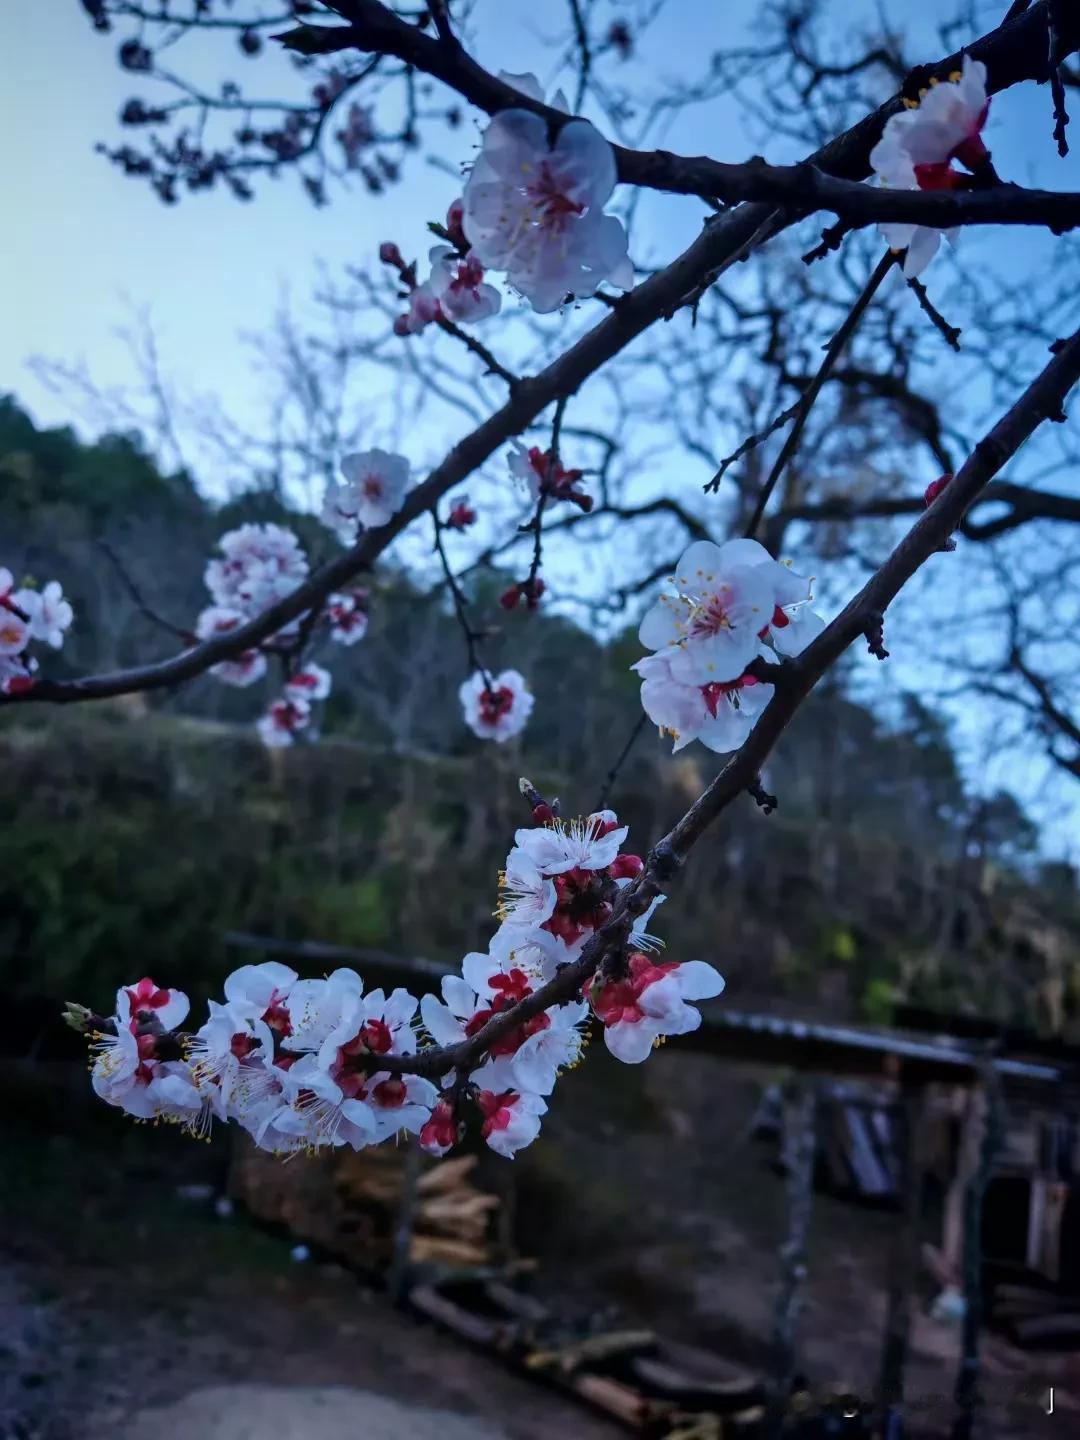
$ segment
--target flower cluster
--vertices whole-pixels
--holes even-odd
[[[395,320],[394,329],[400,335],[416,334],[441,316],[460,324],[476,323],[495,315],[501,310],[502,297],[497,289],[485,281],[485,268],[473,252],[462,256],[450,245],[438,245],[429,250],[431,273],[427,280],[414,286],[409,293],[409,310]]]
[[[73,621],[73,608],[63,595],[60,582],[50,581],[40,590],[30,585],[16,588],[11,571],[0,566],[0,694],[15,694],[31,688],[39,664],[29,650],[34,641],[58,650],[62,646],[65,634]]]
[[[378,251],[382,262],[394,268],[400,276],[409,308],[395,319],[394,332],[402,337],[417,333],[442,317],[457,324],[474,324],[496,315],[501,309],[502,297],[497,289],[485,281],[485,268],[477,254],[469,248],[461,227],[464,203],[457,199],[448,210],[445,232],[454,243],[437,245],[429,251],[430,273],[427,279],[417,283],[416,262],[406,263],[398,246],[392,242],[384,242]]]
[[[903,189],[952,190],[971,187],[974,178],[986,172],[990,158],[981,134],[989,113],[985,65],[965,54],[962,69],[943,84],[933,80],[919,102],[907,102],[908,108],[890,117],[879,141],[870,154],[870,163],[884,186]],[[934,228],[900,223],[882,223],[878,227],[887,244],[896,251],[905,251],[904,272],[908,278],[918,276],[938,251],[942,232]],[[967,168],[968,174],[953,169],[953,160]],[[955,240],[955,231],[948,231],[948,239]]]
[[[466,725],[480,739],[492,739],[501,744],[522,731],[533,708],[534,700],[523,676],[517,670],[507,670],[490,677],[478,669],[458,688]]]
[[[220,555],[209,560],[204,577],[213,601],[197,618],[195,632],[200,641],[227,635],[291,593],[308,577],[309,563],[296,535],[285,527],[270,523],[242,525],[220,537]],[[272,702],[257,723],[258,734],[269,748],[288,746],[311,722],[313,703],[327,699],[331,689],[331,674],[323,667],[299,659],[308,618],[302,615],[293,619],[258,646],[242,651],[213,666],[209,673],[222,682],[237,687],[248,687],[266,677],[269,656],[277,655],[286,665],[282,694]],[[367,630],[366,591],[356,590],[329,595],[321,617],[331,640],[352,646]]]
[[[641,1063],[663,1037],[697,1029],[701,1013],[687,1001],[719,995],[724,981],[709,964],[660,962],[644,925],[659,899],[634,925],[625,959],[593,974],[586,969],[546,998],[542,989],[581,956],[590,937],[610,917],[620,889],[643,869],[639,857],[620,853],[628,831],[609,810],[566,823],[523,781],[537,824],[518,830],[501,879],[500,925],[485,952],[466,955],[459,973],[443,977],[440,994],[417,999],[403,989],[366,991],[361,977],[349,968],[309,981],[276,961],[240,967],[226,979],[223,1002],[210,1002],[208,1020],[193,1034],[176,1033],[189,1010],[187,997],[146,978],[117,992],[115,1014],[106,1022],[73,1005],[68,1018],[92,1037],[92,1087],[103,1100],[140,1119],[165,1120],[204,1136],[216,1120],[238,1122],[260,1148],[282,1154],[346,1145],[357,1149],[405,1132],[417,1135],[424,1150],[441,1157],[463,1137],[465,1102],[474,1104],[481,1136],[493,1151],[508,1158],[535,1139],[558,1076],[580,1060],[590,1018],[602,1028],[607,1049],[624,1063]]]
[[[463,192],[463,228],[473,254],[483,266],[506,273],[508,282],[542,314],[556,310],[569,297],[590,297],[605,280],[624,290],[633,284],[633,269],[627,254],[627,236],[620,220],[603,212],[617,180],[614,150],[589,121],[569,118],[552,137],[548,122],[531,111],[514,108],[496,113],[484,132],[481,150]],[[532,100],[542,101],[542,90],[533,75],[503,75],[499,77]],[[559,95],[553,103],[563,109]]]
[[[797,655],[821,629],[823,621],[810,610],[812,583],[773,559],[759,542],[738,538],[719,546],[707,541],[693,543],[681,557],[672,580],[675,593],[664,593],[643,618],[638,637],[653,652],[632,666],[642,677],[641,700],[648,717],[673,737],[677,751],[696,739],[721,754],[738,748],[773,693],[773,685],[759,682],[748,669],[758,657]]]

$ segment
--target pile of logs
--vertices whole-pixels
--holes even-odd
[[[357,1152],[344,1149],[315,1156],[299,1164],[288,1164],[257,1150],[241,1135],[230,1168],[229,1194],[261,1222],[286,1230],[291,1236],[354,1269],[381,1272],[403,1262],[454,1268],[491,1266],[506,1258],[500,1234],[501,1199],[474,1184],[475,1155],[432,1161],[407,1145],[375,1147]]]

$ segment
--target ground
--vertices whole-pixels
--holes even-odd
[[[332,1440],[354,1432],[369,1440],[545,1440],[549,1437],[601,1440],[624,1433],[592,1413],[402,1313],[355,1276],[319,1259],[293,1262],[288,1238],[259,1231],[240,1214],[219,1219],[207,1194],[223,1187],[226,1144],[195,1145],[167,1128],[138,1127],[84,1098],[84,1075],[69,1068],[43,1086],[41,1068],[14,1066],[0,1076],[7,1098],[0,1178],[0,1440],[246,1440]],[[536,1285],[554,1304],[579,1314],[599,1310],[705,1347],[758,1373],[765,1362],[784,1186],[745,1135],[756,1084],[700,1057],[679,1057],[672,1046],[632,1075],[597,1056],[563,1083],[541,1142],[517,1162],[519,1224],[541,1259]],[[818,1197],[799,1358],[812,1385],[868,1392],[876,1377],[884,1303],[881,1286],[894,1216]],[[1077,1366],[1072,1356],[1024,1354],[991,1336],[984,1347],[984,1379],[995,1440],[1028,1440],[1079,1432]],[[908,1392],[921,1401],[911,1435],[946,1436],[958,1337],[920,1313],[913,1338]],[[1042,1416],[1038,1397],[1056,1386],[1056,1415]]]
[[[119,1115],[105,1113],[105,1129],[90,1112],[82,1135],[40,1133],[30,1122],[0,1139],[5,1174],[0,1204],[0,1440],[247,1440],[272,1434],[275,1440],[336,1440],[348,1433],[374,1440],[536,1440],[571,1433],[582,1440],[610,1440],[621,1432],[400,1312],[345,1271],[318,1261],[295,1263],[287,1239],[259,1232],[241,1216],[219,1219],[207,1199],[187,1199],[176,1189],[177,1164],[189,1183],[214,1183],[218,1157],[209,1146],[192,1151],[174,1131],[123,1127]]]

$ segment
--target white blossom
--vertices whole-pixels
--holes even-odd
[[[882,185],[898,189],[934,191],[960,188],[966,178],[951,167],[954,160],[974,171],[989,158],[981,134],[989,112],[985,65],[965,54],[961,71],[946,82],[932,84],[918,104],[890,116],[869,160]],[[896,251],[905,251],[904,274],[910,278],[918,276],[938,251],[942,232],[935,228],[897,222],[883,222],[878,227],[887,244]],[[951,242],[957,237],[956,228],[945,232]]]
[[[492,739],[499,743],[505,742],[522,731],[533,708],[534,700],[522,675],[515,670],[506,670],[492,677],[490,687],[482,671],[476,671],[458,689],[466,724],[480,739]]]
[[[697,1029],[701,1022],[700,1012],[685,1001],[715,997],[723,991],[725,981],[713,967],[701,961],[655,965],[647,955],[636,953],[630,956],[625,978],[619,980],[595,981],[590,994],[592,1009],[604,1026],[605,1045],[613,1055],[625,1063],[639,1063],[647,1058],[657,1040],[663,1036],[687,1033]]]
[[[651,720],[674,739],[673,751],[679,751],[696,739],[716,753],[728,753],[738,748],[746,738],[758,716],[774,695],[774,687],[746,675],[734,680],[701,685],[682,680],[675,664],[682,652],[670,646],[637,662],[633,667],[642,677],[641,698],[643,708]]]
[[[484,281],[484,268],[478,257],[471,252],[462,258],[449,244],[432,247],[429,253],[432,269],[428,284],[431,293],[444,315],[456,323],[465,324],[477,323],[498,313],[501,307],[501,295],[497,289]]]
[[[614,150],[589,121],[570,118],[551,141],[547,121],[529,111],[511,108],[495,115],[484,132],[481,152],[465,184],[463,229],[475,255],[483,266],[506,273],[508,281],[542,314],[557,309],[568,296],[591,296],[605,279],[623,290],[633,285],[633,271],[628,258],[626,232],[618,219],[603,212],[617,180]],[[533,76],[503,77],[534,99],[540,90]]]
[[[342,479],[332,479],[328,484],[321,516],[323,523],[333,530],[344,544],[355,544],[359,528],[376,528],[386,524],[402,506],[409,483],[409,462],[405,457],[377,448],[344,456],[340,466]]]
[[[47,583],[40,591],[24,587],[14,592],[12,599],[28,618],[30,638],[47,644],[54,649],[62,648],[65,633],[72,623],[74,613],[71,604],[64,598],[60,583],[54,580]]]
[[[267,711],[255,724],[263,744],[269,748],[283,748],[292,744],[295,735],[307,727],[310,721],[310,706],[306,700],[282,698],[271,703]]]
[[[500,1093],[482,1089],[477,1096],[477,1104],[484,1118],[480,1133],[491,1149],[505,1158],[512,1159],[516,1152],[529,1144],[538,1136],[540,1129],[540,1117],[548,1110],[545,1102],[537,1095],[510,1090]]]

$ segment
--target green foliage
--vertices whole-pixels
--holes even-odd
[[[231,961],[221,938],[231,928],[426,955],[453,964],[491,935],[496,873],[522,815],[516,777],[525,772],[578,813],[596,805],[596,785],[640,713],[631,663],[640,652],[633,626],[605,646],[561,616],[499,610],[504,575],[478,570],[469,579],[478,618],[493,628],[490,664],[516,666],[532,679],[538,702],[524,738],[510,747],[479,746],[461,723],[455,698],[465,656],[450,607],[424,600],[436,576],[404,577],[384,568],[374,580],[371,629],[361,646],[333,651],[334,684],[323,742],[270,757],[249,728],[266,694],[230,691],[207,677],[180,691],[108,706],[0,714],[0,973],[10,991],[106,1004],[114,985],[150,971],[197,994],[216,990]],[[1080,1009],[1076,931],[1080,913],[1075,870],[1032,864],[1035,829],[1010,796],[969,797],[941,718],[912,697],[891,724],[851,699],[834,675],[809,699],[770,765],[767,784],[781,796],[780,812],[766,820],[751,809],[701,843],[661,928],[675,956],[717,962],[740,1006],[770,1002],[778,989],[807,1005],[883,1017],[895,995],[1064,1024]],[[312,517],[292,515],[269,488],[241,496],[214,512],[184,475],[162,475],[136,436],[113,436],[85,445],[69,430],[39,431],[11,398],[0,398],[0,478],[20,549],[0,556],[17,574],[59,575],[78,607],[75,632],[52,673],[126,665],[173,650],[176,642],[143,617],[97,547],[106,538],[154,608],[186,626],[206,602],[202,571],[217,534],[248,519],[285,521],[297,528],[315,559],[332,546]],[[715,771],[715,757],[697,747],[676,757],[646,731],[620,777],[614,800],[642,849],[663,833]]]

